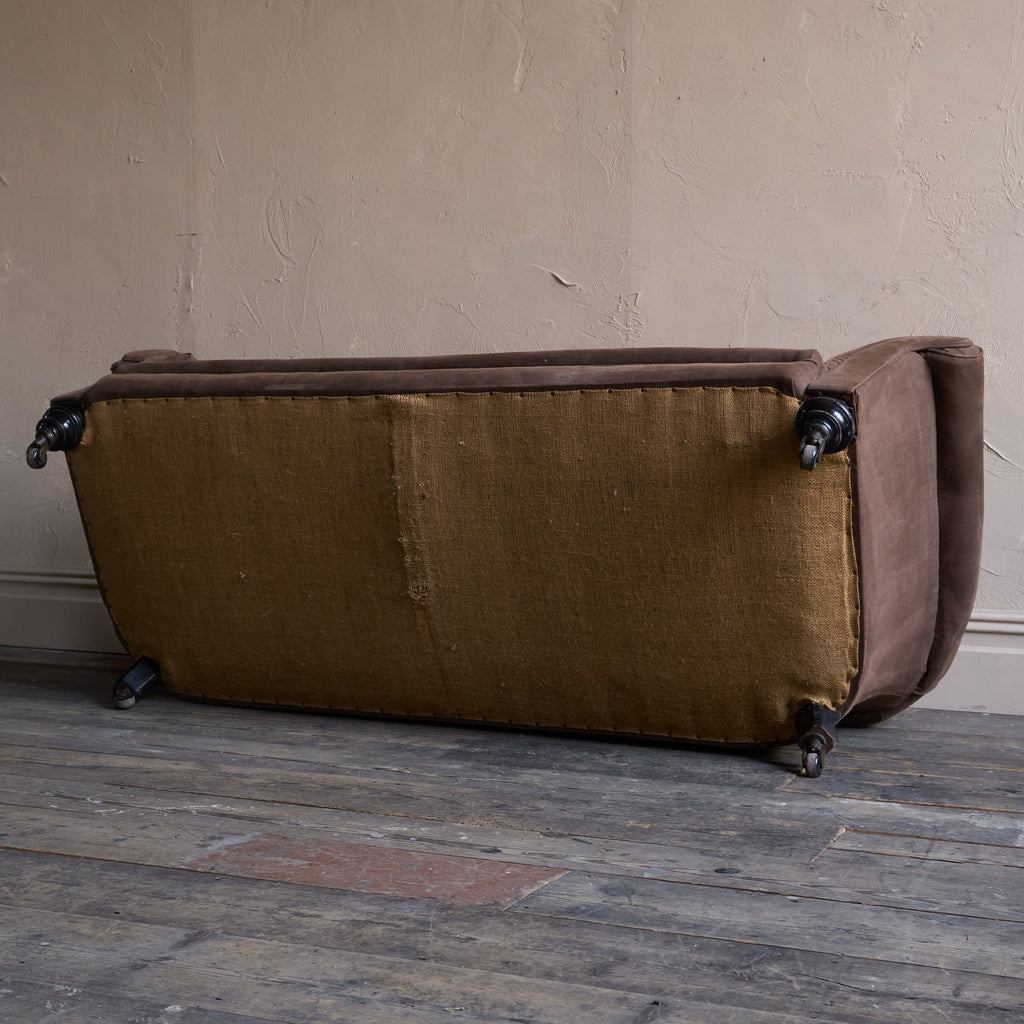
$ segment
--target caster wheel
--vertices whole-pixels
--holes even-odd
[[[820,776],[822,768],[822,763],[821,754],[817,751],[812,750],[804,752],[802,761],[803,769],[802,773],[805,777],[812,778],[816,778]]]
[[[159,682],[159,667],[157,663],[148,657],[141,657],[134,664],[113,686],[113,703],[115,708],[125,710],[133,707],[139,698]]]
[[[113,703],[115,708],[125,710],[134,706],[137,700],[136,695],[126,686],[120,685],[115,688],[113,696]]]
[[[811,443],[806,443],[801,446],[799,456],[801,468],[808,471],[812,471],[817,465],[820,459],[821,454],[821,450],[818,445]]]

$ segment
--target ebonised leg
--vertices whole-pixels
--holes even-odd
[[[151,659],[146,657],[141,657],[134,664],[115,684],[113,690],[113,701],[116,708],[121,709],[127,709],[133,706],[139,697],[160,682],[160,672],[159,665]]]
[[[833,749],[835,742],[835,733],[840,717],[839,713],[819,704],[809,703],[799,709],[794,718],[799,744],[803,753],[802,760],[802,774],[811,778],[819,777],[824,765],[824,755]]]

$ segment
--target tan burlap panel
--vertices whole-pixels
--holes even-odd
[[[84,442],[68,456],[113,619],[134,653],[154,657],[174,690],[212,698],[744,742],[790,738],[792,713],[805,699],[840,706],[857,669],[859,617],[848,459],[830,455],[813,474],[799,470],[793,424],[798,401],[768,388],[657,388],[618,390],[288,398],[128,399],[92,405]]]

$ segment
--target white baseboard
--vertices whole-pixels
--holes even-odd
[[[957,655],[947,674],[933,691],[920,700],[916,706],[938,709],[1024,715],[1024,612],[997,610],[975,609]]]
[[[116,635],[93,574],[89,572],[57,571],[25,571],[0,569],[0,645],[50,649],[124,653],[124,649]]]
[[[93,576],[90,572],[0,570],[0,645],[62,650],[123,653]],[[918,707],[1024,715],[1024,612],[976,609],[953,665],[938,687],[919,702]]]

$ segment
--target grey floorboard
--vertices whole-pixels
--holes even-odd
[[[125,658],[0,648],[0,1023],[137,1021],[165,1024],[343,1021],[437,1024],[442,1021],[757,1024],[1019,1020],[1024,998],[1024,719],[913,709],[873,730],[845,730],[821,780],[799,778],[792,749],[738,754],[677,746],[216,707],[156,694],[125,714],[109,707],[109,689]],[[415,892],[423,864],[443,879],[480,884],[481,898]],[[539,879],[511,895],[499,895],[504,867]]]

